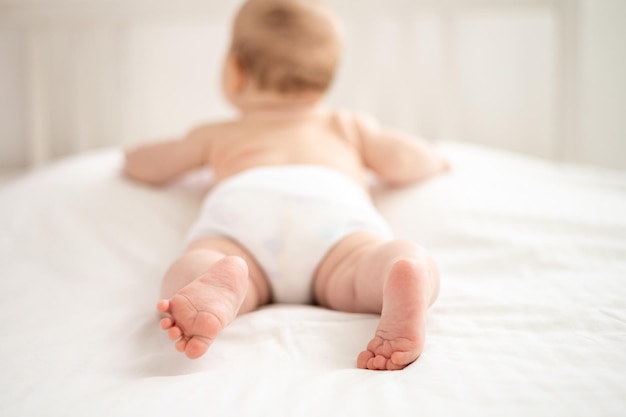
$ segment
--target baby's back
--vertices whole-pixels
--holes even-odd
[[[359,149],[359,141],[354,126],[346,117],[330,111],[315,109],[316,110],[282,112],[274,111],[253,112],[233,121],[211,126],[206,132],[207,142],[210,146],[207,163],[214,169],[216,181],[221,181],[244,170],[261,166],[284,165],[303,165],[310,164],[326,166],[342,172],[351,177],[361,184],[365,184],[365,171]]]

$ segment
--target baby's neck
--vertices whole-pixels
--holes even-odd
[[[249,94],[234,103],[240,112],[242,117],[268,116],[275,117],[286,117],[297,116],[314,112],[318,110],[320,106],[321,94],[310,94],[295,96],[288,96],[279,94],[262,92],[255,92],[255,94]]]
[[[305,103],[295,104],[278,105],[266,105],[248,109],[240,112],[242,118],[285,119],[297,118],[309,115],[318,112],[321,106],[317,103]]]

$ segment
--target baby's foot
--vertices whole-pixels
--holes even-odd
[[[399,260],[393,265],[383,291],[383,306],[380,320],[374,337],[369,343],[366,350],[360,353],[357,360],[357,366],[362,369],[383,370],[397,370],[402,369],[416,360],[423,350],[425,338],[425,322],[428,305],[425,288],[428,271],[424,263],[405,260]]]
[[[184,352],[189,358],[196,359],[205,353],[220,331],[235,318],[246,294],[248,282],[248,270],[244,260],[238,257],[230,256],[222,259],[216,263],[205,273],[180,290],[170,299],[160,300],[157,304],[157,310],[170,316],[160,321],[160,327],[168,331],[168,335],[171,340],[177,340],[174,347],[180,352]]]

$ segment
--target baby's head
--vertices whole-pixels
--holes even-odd
[[[230,49],[229,58],[248,82],[252,82],[258,91],[288,96],[324,94],[331,84],[337,67],[341,51],[341,42],[338,22],[330,10],[320,0],[248,0],[242,7],[235,18]]]

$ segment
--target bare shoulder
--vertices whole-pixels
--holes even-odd
[[[360,154],[364,166],[373,172],[385,183],[392,186],[400,186],[413,183],[446,170],[449,165],[446,161],[429,142],[418,136],[386,127],[379,124],[376,118],[364,113],[344,110],[335,111],[335,120],[347,137],[351,139]]]
[[[210,122],[198,125],[194,127],[187,133],[186,138],[190,140],[206,141],[210,141],[215,140],[220,137],[223,133],[232,128],[236,123],[236,121],[230,120],[224,121]]]
[[[373,116],[367,113],[361,111],[357,111],[342,109],[340,109],[333,112],[335,120],[342,125],[344,129],[352,131],[353,135],[360,137],[364,136],[368,136],[375,133],[380,129],[380,125],[377,119]]]
[[[359,149],[363,146],[363,138],[370,135],[378,129],[378,124],[375,118],[365,113],[346,109],[334,109],[336,110],[329,111],[331,120],[334,126],[338,129],[339,133]]]
[[[225,121],[211,122],[198,125],[189,130],[185,137],[185,141],[196,145],[202,148],[202,154],[204,155],[205,163],[211,164],[216,148],[219,148],[221,142],[230,135],[228,133],[235,129],[238,123],[234,120],[229,120]]]

